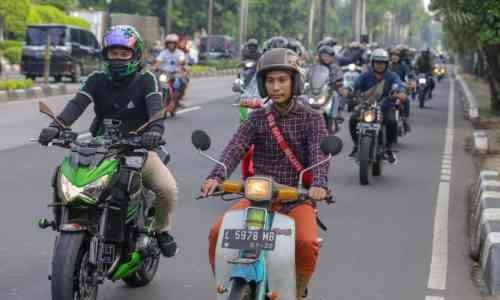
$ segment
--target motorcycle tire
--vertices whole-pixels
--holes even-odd
[[[425,92],[419,92],[418,96],[419,98],[419,106],[420,108],[424,108],[425,102]]]
[[[372,175],[376,177],[381,176],[383,171],[383,161],[381,158],[377,158],[377,159],[374,164],[373,162],[372,169]]]
[[[90,247],[90,239],[85,232],[61,232],[59,237],[55,246],[52,263],[51,288],[52,300],[65,300],[69,299],[86,300],[97,300],[98,286],[93,286],[90,295],[81,295],[82,273],[81,268],[87,265],[87,261]]]
[[[158,256],[156,257],[149,257],[144,260],[138,270],[134,272],[131,276],[122,279],[128,286],[133,287],[142,287],[148,285],[153,279],[158,269],[160,257]]]
[[[254,300],[255,298],[255,287],[251,284],[240,278],[234,278],[232,282],[232,286],[230,292],[230,293],[227,299],[230,300]]]
[[[359,157],[359,177],[361,185],[369,185],[371,181],[372,168],[371,155],[372,141],[372,137],[368,136],[363,136],[360,141],[358,159]]]

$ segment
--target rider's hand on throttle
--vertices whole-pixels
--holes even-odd
[[[325,199],[327,195],[327,191],[324,188],[320,187],[311,187],[309,190],[308,195],[312,200],[317,201],[323,200]]]
[[[59,136],[60,130],[56,127],[47,127],[42,130],[39,136],[39,140],[38,138],[39,143],[45,146],[47,146],[51,141]]]
[[[207,179],[203,184],[201,188],[201,191],[204,197],[206,197],[210,195],[215,191],[219,184],[219,183],[217,180],[213,179]]]
[[[401,92],[402,93],[398,93],[397,96],[401,101],[405,101],[407,97],[407,95],[405,93]]]
[[[143,133],[141,142],[144,147],[149,150],[155,148],[160,142],[162,138],[162,135],[159,133],[155,131],[148,131],[148,132]]]

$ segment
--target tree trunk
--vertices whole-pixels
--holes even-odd
[[[491,96],[491,108],[493,111],[500,112],[500,44],[483,47],[483,52],[487,65],[487,78],[489,83]]]

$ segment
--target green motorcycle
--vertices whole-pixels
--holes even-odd
[[[139,287],[149,284],[157,272],[161,253],[153,230],[155,213],[153,203],[156,195],[143,187],[141,173],[147,154],[141,143],[139,134],[153,122],[163,118],[163,112],[156,115],[147,123],[127,137],[122,137],[119,129],[121,122],[117,120],[103,120],[102,136],[83,141],[77,139],[78,135],[59,121],[47,105],[40,102],[40,112],[50,116],[61,129],[60,137],[49,144],[69,149],[69,153],[57,170],[52,182],[54,189],[54,201],[49,206],[53,208],[55,217],[52,222],[42,218],[39,222],[39,227],[44,229],[49,227],[58,232],[55,243],[52,262],[52,271],[49,276],[53,300],[97,300],[98,288],[105,280],[122,280],[131,287]],[[168,153],[164,150],[162,159],[168,164]]]

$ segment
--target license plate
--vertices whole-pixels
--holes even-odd
[[[223,235],[222,248],[236,249],[243,250],[266,250],[271,251],[275,249],[276,234],[274,231],[262,230],[234,229],[225,229]]]

